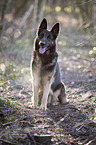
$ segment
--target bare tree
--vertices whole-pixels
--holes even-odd
[[[26,12],[22,19],[21,20],[19,27],[21,28],[27,19],[30,15],[33,9],[33,3],[28,10],[27,12],[26,10]]]
[[[93,4],[92,0],[85,0],[82,2],[76,1],[77,5],[80,9],[80,13],[83,19],[83,22],[85,22],[85,25],[88,27],[88,26],[92,27],[93,25]],[[86,24],[87,24],[88,25],[86,25]]]
[[[33,22],[32,20],[33,24],[32,27],[33,25],[33,29],[31,33],[31,37],[34,38],[34,35],[36,27],[35,28],[36,24],[37,14],[38,4],[38,0],[35,0],[34,10],[33,17]]]
[[[5,25],[4,22],[4,18],[8,4],[8,0],[5,0],[2,4],[2,9],[1,16],[1,20],[0,33],[1,35],[1,31],[4,29]]]

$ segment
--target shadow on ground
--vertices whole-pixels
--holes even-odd
[[[92,121],[88,119],[88,117],[73,105],[69,103],[62,105],[49,106],[47,111],[42,111],[38,109],[34,109],[26,107],[25,108],[20,106],[17,107],[7,101],[3,101],[0,99],[0,126],[0,143],[3,145],[12,144],[18,144],[23,145],[21,144],[28,145],[26,144],[37,145],[42,144],[47,145],[49,140],[50,144],[74,145],[85,144],[91,145],[95,145],[96,139],[96,124]],[[38,140],[37,136],[38,134],[39,138]],[[44,139],[42,141],[42,135]],[[50,141],[51,138],[51,143]]]

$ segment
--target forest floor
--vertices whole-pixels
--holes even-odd
[[[67,103],[63,105],[59,105],[49,106],[47,111],[43,111],[38,109],[34,109],[31,107],[32,87],[31,82],[30,65],[32,46],[27,41],[19,40],[15,43],[15,47],[5,50],[0,51],[0,144],[5,145],[46,145],[50,144],[54,145],[58,144],[59,145],[78,145],[82,144],[87,145],[95,145],[96,141],[96,56],[92,55],[89,55],[89,53],[92,48],[90,45],[90,47],[84,46],[80,47],[70,46],[64,46],[65,42],[60,37],[60,41],[58,38],[58,51],[59,57],[58,59],[61,71],[61,76],[62,80],[65,84],[66,87]]]

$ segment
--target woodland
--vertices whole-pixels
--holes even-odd
[[[0,145],[96,145],[96,0],[29,0],[0,0]],[[48,29],[50,30],[53,25],[57,22],[61,23],[60,24],[60,32],[57,41],[57,51],[59,56],[58,59],[61,75],[62,80],[65,85],[66,89],[66,94],[67,102],[61,106],[61,104],[55,105],[49,105],[46,111],[38,109],[32,108],[31,98],[33,94],[32,89],[32,81],[30,69],[30,64],[32,52],[34,48],[34,40],[36,36],[38,27],[43,18],[46,18],[48,22]]]

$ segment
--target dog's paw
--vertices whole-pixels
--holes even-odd
[[[31,108],[37,109],[38,108],[38,104],[37,106],[36,104],[32,102],[31,104]]]
[[[55,102],[51,104],[54,105],[54,106],[59,104],[59,102]]]
[[[31,101],[32,107],[33,108],[38,108],[38,102],[33,99],[36,97],[32,97]]]
[[[41,105],[40,108],[41,110],[45,110],[46,111],[47,110],[47,106],[43,105]]]

